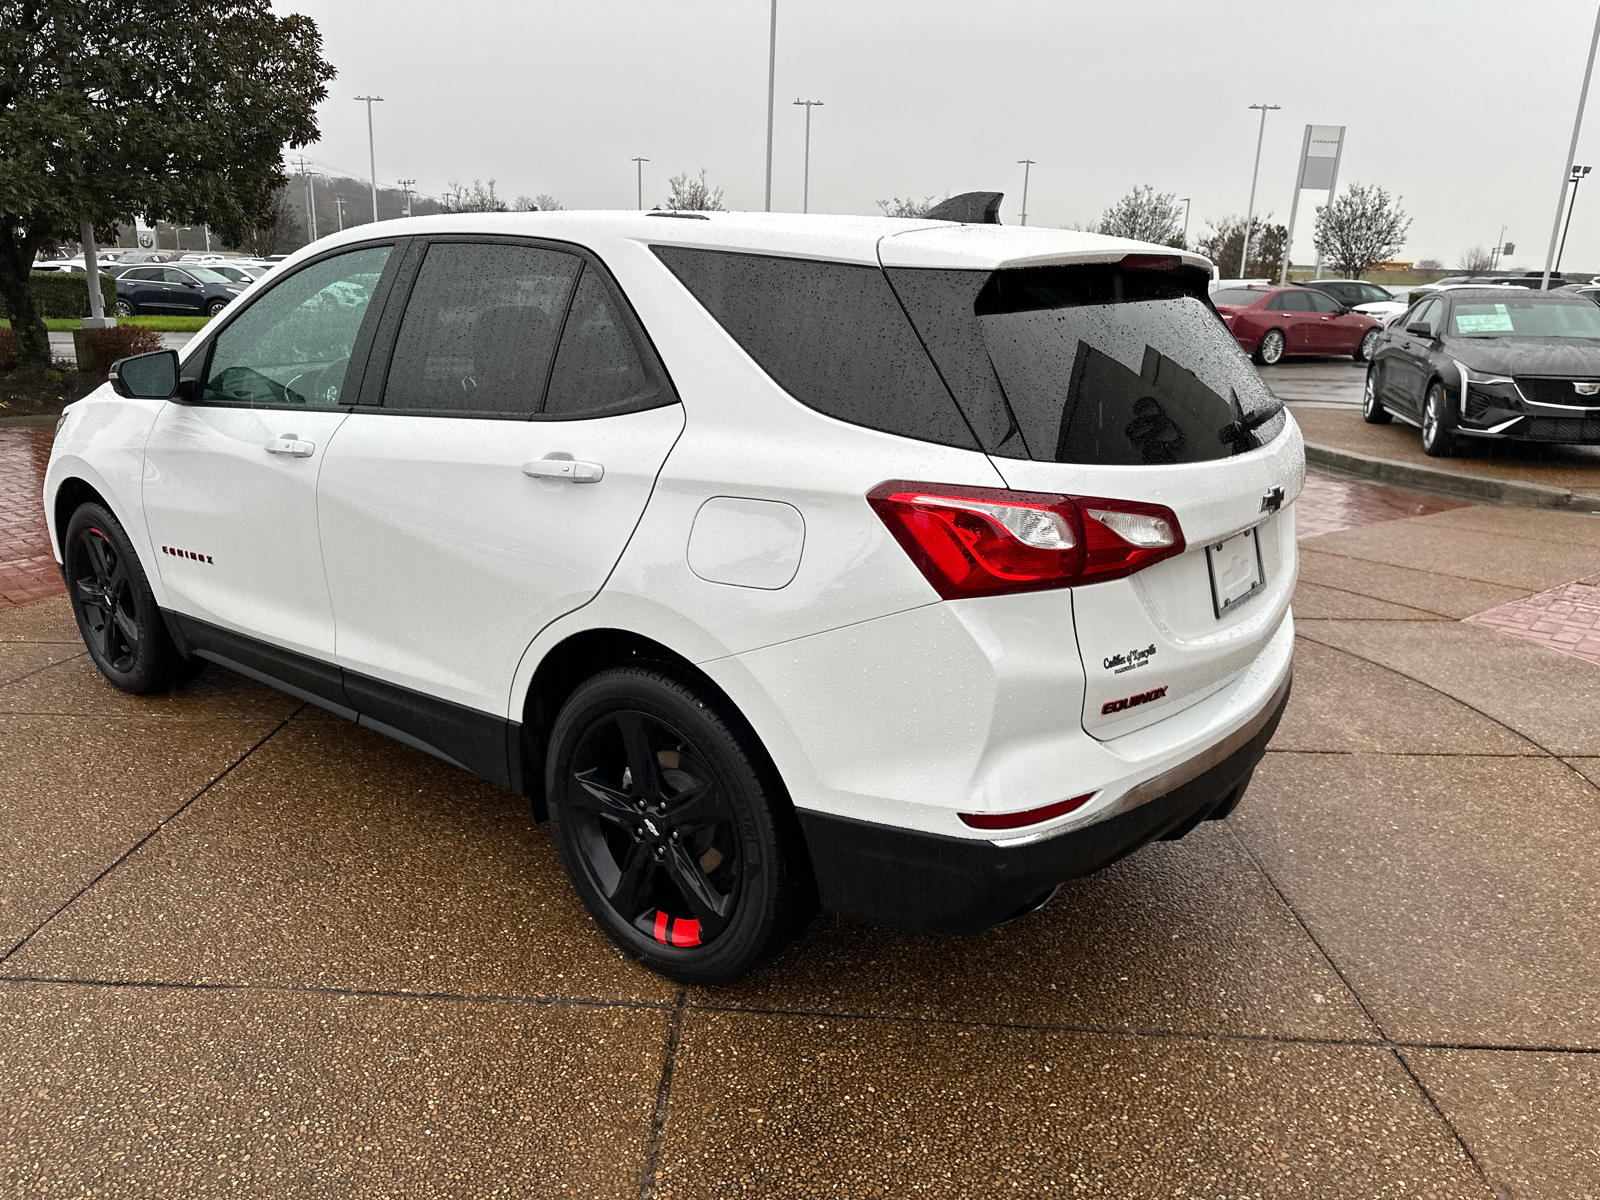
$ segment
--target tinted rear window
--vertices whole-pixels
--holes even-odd
[[[1220,305],[1248,306],[1254,303],[1262,297],[1263,292],[1246,289],[1224,289],[1213,293],[1210,298],[1213,304]]]
[[[1252,450],[1276,437],[1285,425],[1280,406],[1202,295],[1205,275],[1192,269],[1169,272],[1128,271],[1106,264],[993,272],[893,270],[888,271],[941,371],[979,430],[977,415],[1002,406],[1015,429],[1002,445],[991,438],[1002,422],[991,423],[984,439],[990,452],[1045,461],[1103,465],[1155,465],[1206,461]]]
[[[727,332],[776,383],[801,403],[837,419],[885,432],[955,447],[977,449],[977,442],[923,348],[880,268],[869,266],[660,246],[653,250]]]

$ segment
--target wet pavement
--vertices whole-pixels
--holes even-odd
[[[778,962],[735,986],[684,990],[632,966],[598,933],[565,883],[549,836],[516,798],[452,767],[214,667],[186,691],[140,700],[109,690],[84,656],[64,597],[0,604],[0,1028],[0,1177],[9,1195],[788,1197],[793,1196],[1407,1197],[1593,1200],[1600,1195],[1600,910],[1589,849],[1600,836],[1600,666],[1491,616],[1537,610],[1527,630],[1579,613],[1600,567],[1600,517],[1460,504],[1312,473],[1301,503],[1296,691],[1270,751],[1238,812],[1068,885],[1040,912],[976,938],[939,938],[822,917]],[[0,598],[35,578],[43,527],[31,517],[48,431],[0,430]]]

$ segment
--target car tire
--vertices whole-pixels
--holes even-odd
[[[633,666],[601,672],[579,686],[562,707],[551,732],[545,784],[551,828],[564,867],[586,908],[609,937],[630,957],[663,976],[688,984],[713,984],[737,978],[775,956],[804,928],[816,910],[815,887],[797,816],[752,730],[707,685],[691,683],[662,667]]]
[[[118,317],[130,317],[136,315],[136,307],[129,301],[122,298],[118,298],[115,303],[115,311]]]
[[[1272,329],[1262,334],[1253,356],[1256,363],[1260,365],[1275,365],[1283,360],[1286,343],[1282,330]]]
[[[227,307],[228,301],[218,299],[212,301],[207,305],[205,310],[208,317],[215,318]]]
[[[1392,422],[1393,416],[1378,398],[1376,392],[1376,366],[1369,366],[1366,376],[1362,405],[1362,418],[1367,423],[1377,425],[1386,425]]]
[[[1456,452],[1454,432],[1456,419],[1447,391],[1442,383],[1436,380],[1429,386],[1424,408],[1422,430],[1422,447],[1425,454],[1434,457],[1450,457]]]
[[[118,520],[100,504],[86,502],[72,514],[63,537],[64,567],[74,616],[92,660],[107,680],[122,691],[138,695],[157,693],[196,677],[206,665],[202,659],[186,659],[173,643],[136,553]]]
[[[1367,330],[1352,357],[1356,362],[1370,362],[1372,358],[1382,331],[1376,328]]]

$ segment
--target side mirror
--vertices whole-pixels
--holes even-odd
[[[1406,333],[1415,336],[1432,340],[1434,337],[1434,332],[1431,326],[1425,323],[1415,322],[1406,326]]]
[[[127,398],[150,399],[169,399],[176,393],[178,380],[178,356],[175,350],[164,350],[120,359],[113,363],[108,372],[108,379],[117,395]]]

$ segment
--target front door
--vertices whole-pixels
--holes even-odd
[[[1354,347],[1349,344],[1349,329],[1339,317],[1342,306],[1334,299],[1321,291],[1309,290],[1303,296],[1312,310],[1308,320],[1308,344],[1317,354],[1343,354],[1352,352]]]
[[[170,402],[159,416],[146,447],[143,498],[149,533],[158,550],[156,565],[172,610],[310,657],[333,660],[334,632],[317,519],[316,483],[329,443],[349,412],[338,402],[360,329],[392,248],[379,246],[350,251],[309,264],[262,293],[203,349],[194,403]]]
[[[1443,301],[1435,296],[1424,301],[1421,306],[1405,316],[1391,332],[1392,352],[1386,364],[1384,383],[1387,402],[1399,411],[1420,419],[1425,402],[1426,383],[1431,369],[1429,355],[1432,345],[1431,337],[1408,332],[1408,325],[1424,325],[1436,333],[1442,327]]]
[[[504,719],[516,666],[541,627],[592,599],[620,556],[643,511],[660,468],[683,425],[682,408],[625,302],[602,267],[571,252],[524,241],[439,240],[425,250],[389,355],[375,350],[361,409],[337,432],[318,487],[321,531],[338,634],[338,656],[355,707],[453,754],[425,723],[405,728],[412,712],[399,688]],[[389,329],[398,315],[403,279],[383,323]]]

